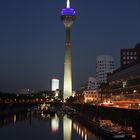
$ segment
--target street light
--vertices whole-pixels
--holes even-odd
[[[138,104],[138,109],[140,109],[140,104]]]
[[[137,91],[138,90],[133,90],[133,91],[134,99]]]

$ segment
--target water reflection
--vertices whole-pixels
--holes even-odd
[[[73,129],[85,140],[87,140],[87,134],[86,129],[83,129],[78,126],[78,124],[74,123],[73,124]]]
[[[53,116],[51,119],[51,129],[52,133],[54,133],[58,132],[59,128],[59,119],[56,114],[54,118]]]
[[[25,113],[21,112],[16,114],[12,113],[14,114],[10,113],[9,115],[9,113],[5,113],[1,115],[0,116],[0,127],[2,127],[9,124],[15,124],[20,121],[26,120],[28,117],[29,119],[28,114],[28,113],[23,112]]]
[[[7,133],[7,131],[12,134],[11,139],[18,140],[29,140],[33,139],[35,140],[39,140],[38,137],[40,137],[40,140],[44,139],[51,140],[100,140],[104,140],[104,138],[103,137],[98,134],[100,133],[95,132],[88,127],[86,123],[81,120],[75,118],[71,119],[66,115],[64,115],[64,117],[59,115],[59,117],[56,115],[52,117],[50,114],[44,114],[41,110],[29,109],[28,110],[21,112],[10,114],[6,113],[2,115],[0,115],[0,137],[5,140],[9,140]],[[21,132],[25,132],[21,139]]]
[[[14,114],[13,121],[15,124],[17,120],[16,115],[17,114]]]
[[[71,140],[72,128],[72,120],[65,115],[63,119],[63,136],[64,140]]]
[[[83,139],[81,140],[92,140],[90,139],[95,140],[100,140],[102,139],[98,137],[89,131],[79,123],[75,120],[73,123],[73,130],[77,132],[76,133]]]
[[[85,127],[83,127],[78,123],[74,120],[70,118],[65,115],[63,118],[61,115],[60,119],[56,114],[53,118],[49,115],[44,115],[42,111],[39,110],[29,109],[27,111],[10,114],[7,113],[0,116],[0,128],[1,126],[0,132],[3,131],[3,134],[2,139],[6,140],[10,140],[9,139],[7,135],[6,136],[7,130],[11,132],[13,136],[12,139],[15,137],[14,135],[17,135],[15,140],[25,140],[25,139],[21,138],[20,133],[18,136],[17,131],[22,132],[22,130],[25,134],[25,136],[28,136],[26,140],[29,140],[28,139],[28,137],[32,137],[35,139],[33,140],[38,140],[38,138],[34,135],[38,135],[37,134],[33,132],[37,129],[38,134],[40,137],[44,138],[44,135],[47,139],[48,140],[82,140],[96,140],[96,138],[92,136]],[[34,127],[37,125],[37,128]],[[12,126],[14,123],[14,127]],[[5,126],[7,127],[2,127]],[[12,132],[11,130],[12,127]]]

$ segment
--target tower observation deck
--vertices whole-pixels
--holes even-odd
[[[72,77],[71,62],[71,51],[70,36],[70,30],[73,23],[76,18],[76,13],[74,9],[72,8],[70,8],[70,0],[67,0],[66,7],[61,10],[61,19],[63,22],[66,30],[66,34],[65,49],[65,54],[64,69],[64,75],[63,90],[63,99],[64,101],[69,97],[72,95]]]

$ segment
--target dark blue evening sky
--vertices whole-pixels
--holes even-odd
[[[21,88],[29,88],[39,90],[50,89],[50,78],[55,77],[60,78],[61,88],[63,83],[63,70],[64,56],[65,30],[63,24],[60,19],[60,14],[61,8],[65,7],[65,0],[0,0],[0,91],[16,91]],[[121,48],[130,48],[134,47],[136,43],[140,42],[140,7],[139,0],[71,0],[71,6],[76,9],[77,14],[77,18],[72,28],[71,38],[72,50],[72,62],[73,84],[73,88],[76,89],[83,85],[89,76],[94,76],[95,72],[96,56],[104,54],[113,56],[116,63],[116,67],[119,67],[119,54]]]

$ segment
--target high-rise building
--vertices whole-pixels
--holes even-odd
[[[96,62],[96,77],[100,85],[102,83],[107,83],[107,75],[108,73],[112,73],[114,70],[114,61],[112,56],[106,55],[100,55],[102,56],[98,56]]]
[[[136,44],[135,48],[123,49],[121,49],[120,54],[121,58],[120,56],[120,61],[121,67],[123,67],[138,63],[140,63],[140,43]]]
[[[70,0],[67,0],[66,7],[67,8],[63,8],[61,11],[61,20],[63,21],[66,31],[66,35],[65,50],[65,55],[64,70],[64,81],[63,85],[64,83],[63,88],[63,98],[64,100],[70,96],[72,95],[72,80],[71,65],[71,49],[70,45],[71,47],[70,42],[70,30],[73,23],[76,17],[76,14],[74,9],[72,8],[70,8]]]
[[[52,78],[51,81],[51,90],[54,91],[59,90],[59,79],[55,78]]]

